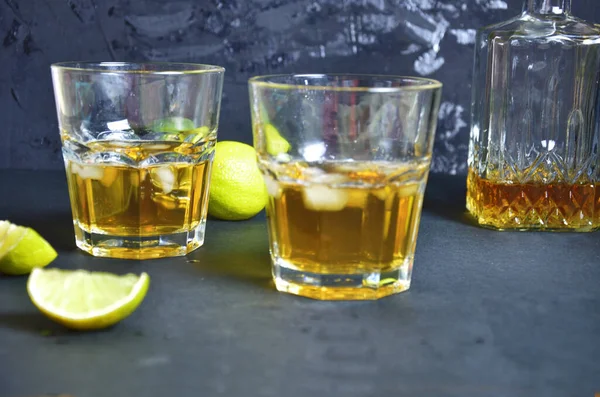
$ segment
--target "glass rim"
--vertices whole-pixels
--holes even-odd
[[[342,92],[362,92],[385,93],[391,93],[407,91],[419,91],[439,89],[444,85],[440,81],[422,77],[395,75],[365,74],[355,73],[335,73],[313,74],[310,73],[306,74],[277,74],[257,76],[251,77],[248,81],[249,85],[267,88],[285,90],[312,90]],[[388,80],[407,81],[417,82],[419,84],[391,87],[375,87],[371,86],[349,87],[325,85],[307,85],[284,83],[269,81],[277,78],[288,78],[291,77],[344,77],[363,78],[382,81],[386,79]]]
[[[225,73],[225,68],[220,66],[207,64],[180,62],[119,62],[113,61],[107,62],[85,61],[69,61],[50,64],[51,69],[70,71],[98,73],[137,74],[154,74],[171,75],[194,74],[217,73]],[[151,66],[148,70],[143,68]]]

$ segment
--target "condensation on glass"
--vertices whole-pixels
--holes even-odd
[[[467,207],[480,225],[496,229],[590,231],[600,227],[600,167],[598,154],[599,124],[598,102],[600,59],[600,28],[571,15],[571,2],[563,0],[528,0],[525,5],[523,13],[515,18],[479,30],[476,40],[472,104],[472,121],[468,163],[469,167]]]

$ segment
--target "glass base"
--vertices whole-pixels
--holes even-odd
[[[587,224],[571,225],[563,225],[557,226],[558,222],[553,225],[548,225],[539,223],[529,224],[519,224],[514,218],[507,221],[491,220],[482,219],[471,207],[467,205],[468,215],[477,225],[483,228],[496,231],[517,232],[563,232],[584,233],[598,231],[600,228],[598,225]]]
[[[206,222],[201,222],[197,227],[186,232],[148,236],[120,236],[95,233],[86,231],[80,227],[77,223],[74,224],[76,243],[77,247],[93,256],[102,257],[142,260],[168,257],[183,256],[193,251],[203,245],[204,241]]]
[[[322,274],[303,271],[282,258],[278,258],[273,261],[273,277],[277,290],[309,298],[321,300],[373,300],[381,298],[408,290],[410,287],[413,257],[404,260],[400,267],[388,270],[345,274]]]
[[[544,227],[537,225],[525,225],[518,227],[501,227],[494,225],[482,223],[478,222],[478,224],[481,228],[502,232],[541,232],[564,233],[586,233],[598,231],[598,227],[561,228]],[[477,219],[475,219],[476,223]]]

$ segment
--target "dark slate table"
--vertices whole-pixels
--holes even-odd
[[[412,290],[375,302],[320,302],[278,293],[271,286],[264,216],[240,223],[210,221],[205,246],[185,258],[139,262],[94,258],[75,250],[65,179],[60,171],[0,171],[0,217],[37,228],[61,253],[54,266],[106,270],[121,273],[147,271],[153,280],[146,300],[132,316],[109,331],[80,333],[65,330],[41,316],[26,295],[26,278],[0,278],[0,396],[21,397],[64,393],[79,397],[226,396],[433,396],[438,397],[591,396],[600,391],[600,234],[499,233],[472,226],[463,212],[464,178],[431,176],[418,243]]]

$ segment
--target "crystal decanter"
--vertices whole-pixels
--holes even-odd
[[[564,231],[590,231],[600,228],[600,164],[598,152],[600,118],[599,99],[600,45],[600,28],[571,15],[571,0],[528,0],[521,15],[507,21],[480,29],[476,37],[467,187],[467,208],[480,225],[496,229]]]

